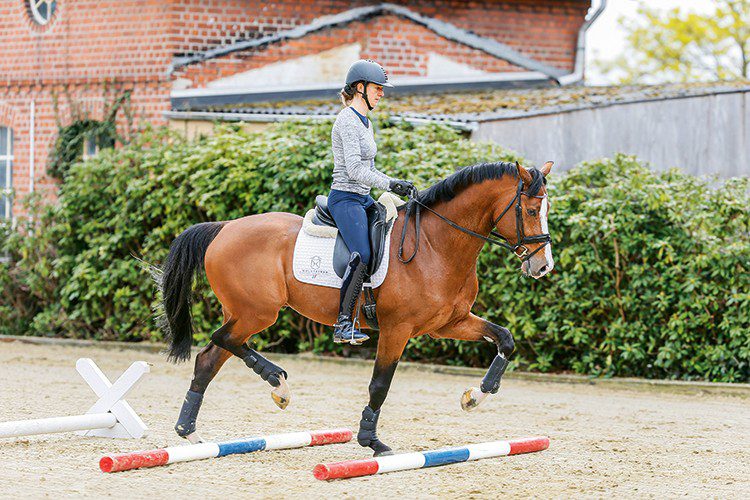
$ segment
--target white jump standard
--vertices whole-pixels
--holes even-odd
[[[75,365],[77,370],[99,399],[84,415],[15,421],[0,423],[0,438],[77,431],[78,435],[117,438],[140,438],[146,435],[147,427],[124,399],[140,380],[144,374],[149,372],[149,365],[144,361],[135,362],[112,384],[93,361],[87,358],[80,358]]]

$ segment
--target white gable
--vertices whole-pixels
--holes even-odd
[[[427,68],[427,78],[434,79],[453,78],[463,76],[485,75],[490,73],[488,73],[465,64],[454,61],[444,56],[430,52]]]
[[[338,47],[312,55],[301,57],[267,65],[262,67],[216,80],[208,83],[207,88],[236,88],[251,89],[269,87],[280,87],[303,86],[318,84],[343,84],[345,76],[350,66],[360,58],[361,47],[359,42]]]

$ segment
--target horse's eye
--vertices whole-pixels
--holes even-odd
[[[527,212],[530,216],[535,217],[537,215],[537,211],[534,209],[528,209]]]

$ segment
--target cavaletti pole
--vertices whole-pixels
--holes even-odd
[[[228,455],[250,453],[258,451],[298,448],[348,442],[352,439],[353,434],[350,429],[335,429],[329,430],[298,432],[246,438],[216,443],[203,443],[171,447],[146,451],[106,456],[100,459],[99,465],[102,472],[116,472],[140,468],[155,467],[174,463],[222,457]]]
[[[432,451],[409,453],[377,457],[370,459],[356,460],[316,465],[313,471],[314,476],[320,480],[344,479],[390,472],[439,466],[474,460],[542,451],[549,447],[549,437],[531,437],[507,441],[494,441]]]

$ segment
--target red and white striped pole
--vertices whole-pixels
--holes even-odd
[[[140,468],[155,467],[174,463],[222,457],[228,455],[249,453],[259,451],[297,448],[349,442],[352,438],[353,434],[350,429],[335,429],[331,430],[297,432],[239,439],[225,442],[213,443],[201,443],[116,455],[109,455],[100,459],[100,469],[104,472],[116,472]]]
[[[531,437],[507,441],[494,441],[432,451],[409,453],[377,457],[371,459],[355,460],[316,465],[313,471],[314,476],[320,480],[342,479],[413,469],[438,466],[480,459],[543,451],[549,447],[549,437]]]

